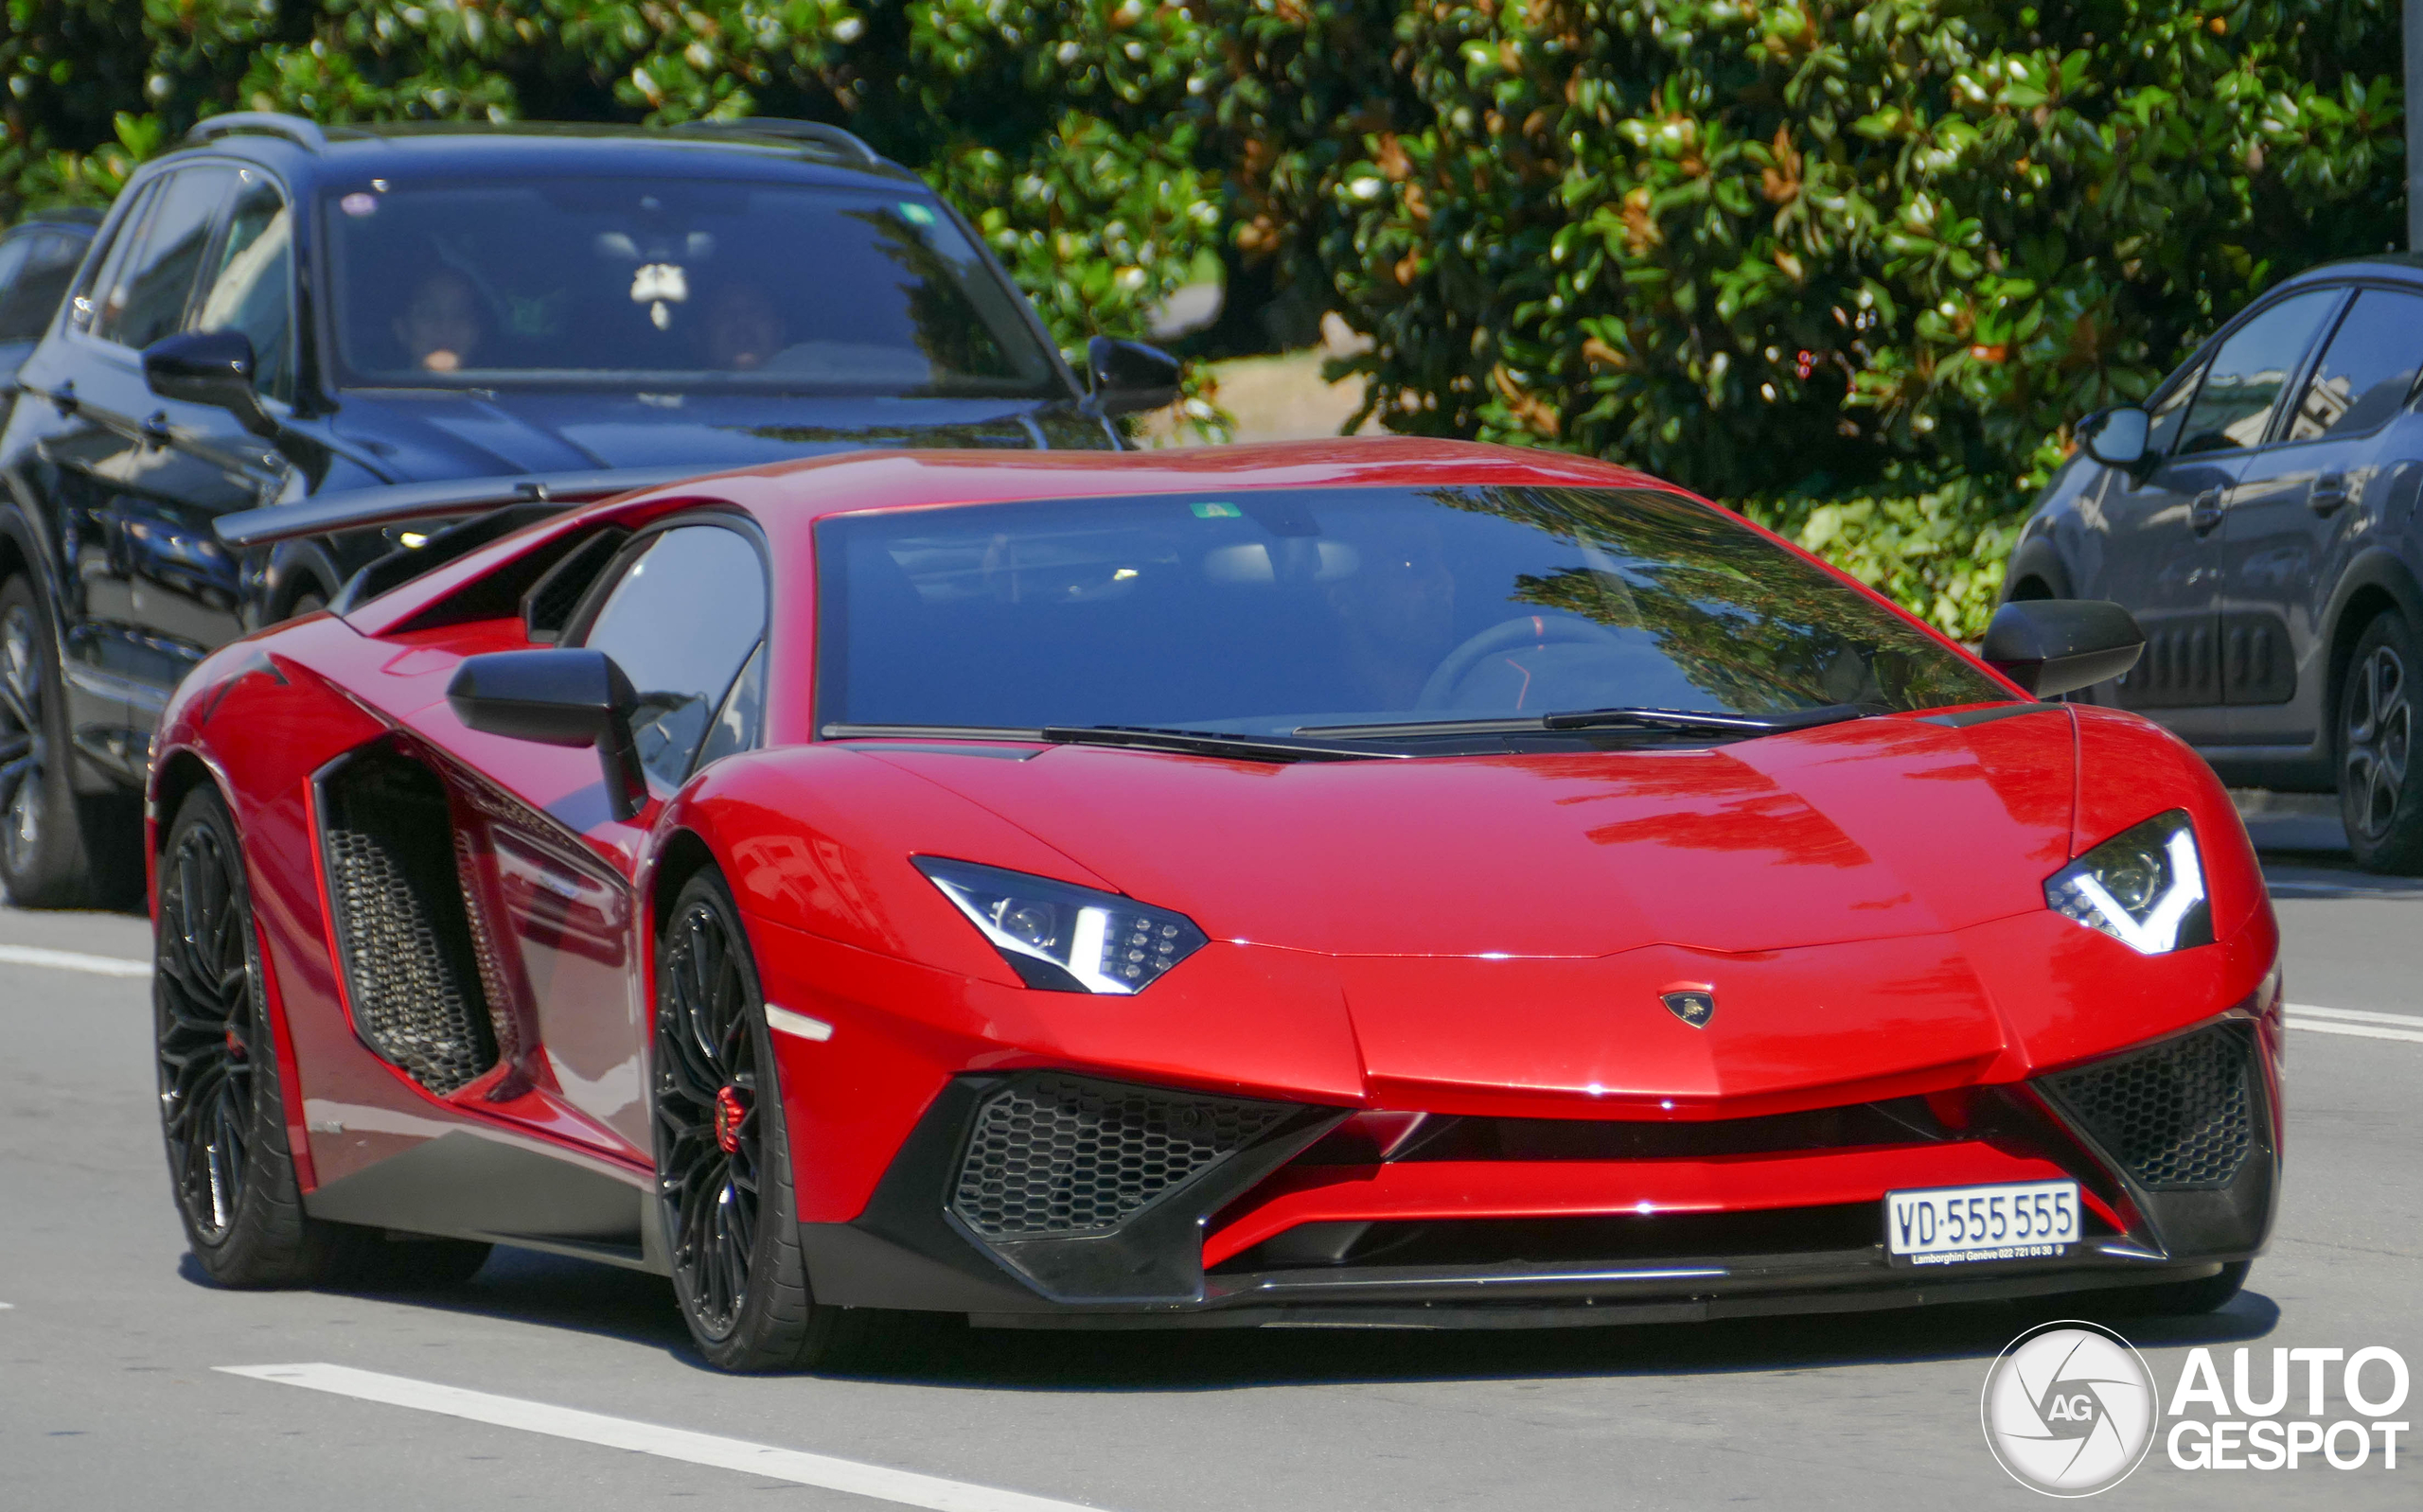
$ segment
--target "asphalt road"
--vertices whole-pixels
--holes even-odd
[[[597,1510],[706,1497],[760,1505],[877,1508],[912,1501],[1008,1512],[986,1486],[1124,1512],[1504,1508],[1566,1511],[1740,1503],[1866,1509],[2043,1505],[1990,1459],[1978,1425],[1987,1365],[2016,1331],[2051,1312],[2001,1308],[1741,1324],[1507,1334],[1281,1330],[1212,1335],[946,1333],[882,1376],[734,1380],[697,1366],[662,1281],[507,1250],[460,1290],[415,1297],[217,1292],[198,1281],[170,1207],[152,1106],[145,981],[24,963],[26,947],[139,959],[149,953],[140,918],[1,912],[0,985],[0,1508],[381,1509],[479,1503]],[[2273,1348],[2393,1347],[2423,1374],[2423,1042],[2314,1029],[2291,1034],[2290,1170],[2279,1234],[2238,1301],[2210,1319],[2124,1324],[2167,1396],[2194,1346],[2212,1348],[2226,1387],[2232,1349],[2253,1346],[2259,1389]],[[2271,853],[2292,1001],[2347,1012],[2423,1017],[2423,886],[2363,878],[2326,853]],[[2099,1506],[2412,1508],[2423,1503],[2423,1469],[2401,1436],[2398,1468],[2335,1469],[2312,1453],[2293,1471],[2179,1469],[2160,1449]],[[369,1400],[221,1369],[306,1363],[377,1373]],[[433,1386],[488,1394],[470,1421],[427,1409]],[[2358,1417],[2330,1370],[2319,1422]],[[2257,827],[2266,843],[2316,844],[2316,834]]]

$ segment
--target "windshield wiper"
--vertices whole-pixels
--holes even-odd
[[[1345,740],[1560,731],[1625,727],[1656,730],[1707,731],[1748,736],[1806,729],[1861,717],[1867,712],[1856,705],[1840,704],[1777,715],[1744,715],[1718,712],[1623,707],[1553,712],[1539,715],[1299,727],[1293,732],[1299,736]]]
[[[1376,751],[1333,744],[1186,730],[1120,726],[1030,728],[830,723],[821,730],[826,740],[871,738],[919,738],[932,740],[985,740],[1099,746],[1278,762],[1390,759],[1408,753]]]
[[[1092,727],[1047,727],[1040,731],[1040,738],[1056,744],[1093,745],[1279,762],[1393,759],[1408,753],[1381,752],[1333,744],[1153,727],[1096,726]]]

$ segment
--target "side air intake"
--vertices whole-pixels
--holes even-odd
[[[370,1048],[433,1092],[446,1096],[468,1084],[498,1064],[498,1050],[454,850],[446,790],[431,769],[387,748],[360,755],[322,780],[320,789],[321,841],[336,935],[355,1029]]]

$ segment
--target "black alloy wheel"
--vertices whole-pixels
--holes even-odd
[[[133,800],[79,797],[69,771],[65,711],[60,695],[60,664],[46,615],[30,578],[18,573],[0,582],[0,885],[18,906],[49,908],[133,903],[140,894],[139,813]]]
[[[758,977],[736,910],[722,879],[710,870],[683,885],[659,943],[652,1082],[659,1214],[681,1310],[703,1357],[719,1369],[752,1372],[831,1365],[875,1346],[889,1318],[867,1310],[821,1306],[812,1299],[796,1225],[787,1134]]]
[[[2411,779],[2415,713],[2412,677],[2422,665],[2403,617],[2393,611],[2377,616],[2361,635],[2343,678],[2338,712],[2338,784],[2348,840],[2357,862],[2374,870],[2406,873],[2423,870],[2423,798]]]
[[[155,987],[164,1130],[178,1204],[198,1243],[223,1244],[241,1208],[259,1109],[256,1065],[270,1044],[261,1016],[257,948],[236,859],[220,825],[200,822],[181,828],[162,863]]]
[[[238,834],[222,798],[205,782],[181,801],[159,857],[155,919],[155,1036],[163,1134],[175,1201],[194,1257],[214,1283],[236,1288],[300,1287],[327,1282],[377,1291],[458,1283],[477,1270],[490,1251],[486,1242],[442,1239],[392,1239],[379,1231],[313,1220],[305,1211],[288,1141],[274,1034],[266,1013],[260,956]]]

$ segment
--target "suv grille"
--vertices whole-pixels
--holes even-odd
[[[2044,1079],[2041,1085],[2149,1191],[2223,1187],[2236,1177],[2255,1143],[2251,1047],[2242,1025],[2224,1024],[2139,1051]]]
[[[1291,1105],[1201,1097],[1048,1074],[1019,1082],[992,1094],[978,1109],[950,1208],[974,1233],[988,1239],[1055,1237],[1114,1228],[1163,1194],[1255,1140],[1294,1111]]]

